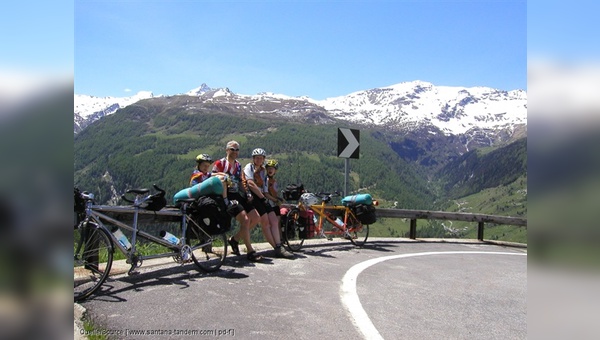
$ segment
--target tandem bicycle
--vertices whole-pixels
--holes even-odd
[[[332,198],[341,195],[336,193],[303,193],[300,197],[297,204],[291,205],[286,215],[281,218],[283,240],[291,251],[298,251],[303,246],[305,239],[316,238],[326,238],[331,241],[335,237],[340,237],[348,240],[357,246],[363,246],[367,241],[369,234],[369,224],[376,222],[375,209],[372,205],[377,205],[377,201],[372,201],[368,204],[352,203],[351,195],[343,199],[349,203],[341,205],[331,205]]]
[[[225,232],[218,234],[208,232],[191,217],[190,210],[195,199],[183,199],[178,201],[179,208],[161,210],[166,204],[163,190],[154,185],[158,193],[150,195],[150,189],[130,189],[125,192],[136,196],[133,200],[122,195],[123,200],[133,205],[125,207],[102,206],[94,204],[94,194],[86,192],[81,192],[75,187],[75,209],[78,222],[74,227],[74,301],[80,301],[86,299],[100,288],[109,276],[113,263],[115,249],[124,255],[127,264],[131,266],[127,275],[137,274],[136,269],[142,266],[143,260],[167,257],[172,257],[177,264],[193,263],[204,272],[213,272],[221,267],[227,255],[227,237]],[[179,237],[161,230],[159,237],[139,229],[138,222],[141,213],[149,211],[158,212],[159,210],[163,217],[168,218],[172,221],[180,220],[180,229],[181,233]],[[156,254],[141,254],[136,243],[138,238],[166,247],[167,251]],[[111,212],[120,211],[124,213],[130,213],[133,207],[133,222],[128,224],[107,215]],[[131,231],[131,241],[129,241],[119,228]]]

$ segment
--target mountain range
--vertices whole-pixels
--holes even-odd
[[[122,98],[75,95],[74,130],[74,184],[81,189],[95,192],[98,204],[119,204],[120,195],[132,187],[150,187],[156,183],[171,195],[187,186],[196,155],[206,152],[215,158],[222,157],[224,143],[233,139],[241,142],[240,163],[248,164],[254,147],[266,148],[269,157],[279,160],[278,182],[281,188],[290,183],[302,183],[312,192],[341,190],[344,186],[344,162],[337,156],[337,127],[360,129],[360,158],[350,160],[349,193],[369,192],[378,199],[381,207],[429,210],[459,211],[514,216],[527,216],[527,98],[524,90],[503,91],[485,87],[446,87],[420,81],[413,81],[322,100],[271,93],[251,95],[235,94],[227,88],[211,88],[204,84],[185,93],[170,95],[156,95],[148,91]],[[398,230],[400,221],[382,219],[373,230],[374,235],[389,236]],[[489,228],[494,237],[519,241],[527,237],[512,231]],[[426,229],[441,237],[447,233],[444,228],[432,222]]]
[[[145,99],[160,98],[174,101],[175,97],[190,110],[195,108],[219,106],[221,110],[259,115],[274,114],[294,120],[309,120],[316,123],[332,123],[338,119],[358,126],[375,127],[391,131],[410,133],[417,131],[422,135],[459,136],[461,146],[461,153],[477,147],[503,145],[526,135],[527,117],[527,93],[523,90],[504,91],[486,87],[463,87],[437,86],[421,80],[396,84],[391,86],[359,91],[343,96],[317,100],[306,97],[295,97],[267,92],[254,95],[233,94],[227,87],[214,89],[204,84],[185,93],[173,95],[155,95],[148,91],[143,91],[129,97],[97,97],[89,95],[76,94],[74,100],[74,134],[78,133],[90,124],[123,108]]]

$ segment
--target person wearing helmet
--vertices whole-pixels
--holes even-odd
[[[227,174],[220,172],[215,173],[211,173],[209,168],[212,163],[212,158],[207,154],[201,154],[196,157],[196,167],[193,172],[190,179],[190,187],[201,183],[212,176],[217,176],[221,181],[223,185],[223,197],[227,205],[230,205],[230,202],[227,198],[227,188],[229,176]]]
[[[290,253],[282,246],[279,227],[273,212],[273,207],[269,204],[265,193],[268,192],[268,182],[267,171],[264,165],[266,154],[265,150],[261,148],[255,148],[252,153],[252,162],[246,165],[243,172],[243,183],[250,201],[251,201],[260,217],[259,222],[267,242],[274,248],[276,257],[293,258],[293,254]],[[273,214],[274,219],[272,221],[269,217],[269,214]]]
[[[281,209],[280,205],[283,203],[283,199],[278,196],[279,191],[275,175],[278,169],[279,164],[277,160],[273,159],[266,160],[267,182],[267,189],[264,193],[268,200],[268,204],[272,207],[272,211],[268,213],[269,220],[271,225],[275,225],[279,226],[280,224]],[[281,241],[281,232],[279,235]]]
[[[240,225],[240,230],[227,241],[232,249],[232,254],[241,255],[239,248],[239,240],[243,240],[247,250],[247,257],[249,261],[256,262],[262,260],[262,256],[257,254],[252,246],[250,236],[250,229],[256,225],[259,221],[260,217],[255,208],[247,199],[246,192],[242,186],[242,168],[240,163],[237,159],[239,155],[240,145],[237,141],[229,141],[226,146],[226,157],[215,161],[212,169],[213,173],[224,173],[228,175],[231,183],[227,191],[227,197],[231,200],[236,200],[243,208],[235,217]]]
[[[198,184],[211,177],[211,173],[209,171],[210,166],[212,163],[212,158],[207,154],[201,154],[196,157],[196,167],[191,176],[190,181],[190,186]]]

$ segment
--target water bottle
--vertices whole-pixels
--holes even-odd
[[[116,226],[114,226],[111,231],[121,245],[128,250],[130,250],[132,246],[131,244],[127,238],[120,229]]]
[[[161,231],[159,234],[163,239],[173,244],[174,245],[178,245],[180,241],[179,238],[172,234],[166,231]]]
[[[336,223],[338,227],[343,228],[344,223],[343,222],[338,216],[335,221],[335,223]]]

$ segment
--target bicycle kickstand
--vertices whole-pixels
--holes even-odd
[[[138,268],[141,266],[142,262],[143,261],[139,259],[138,256],[134,255],[131,259],[131,267],[128,271],[128,276],[140,274],[139,273],[139,271],[136,271],[136,268]]]
[[[321,230],[320,235],[318,235],[322,238],[326,238],[328,241],[332,241],[333,239],[334,238],[330,235],[326,235],[324,231],[325,230]]]

